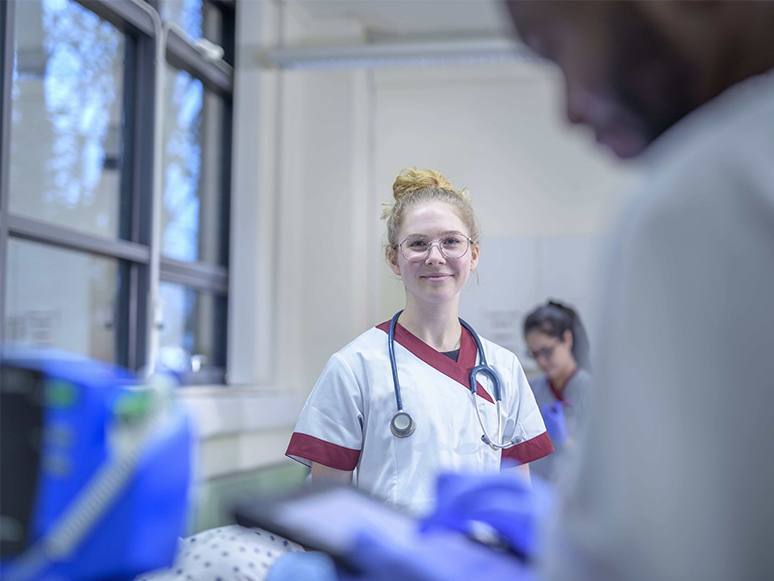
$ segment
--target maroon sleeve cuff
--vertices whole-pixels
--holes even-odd
[[[354,470],[359,460],[360,451],[343,447],[303,433],[293,432],[286,453],[288,457],[308,466],[315,462],[335,469],[349,471]]]
[[[544,432],[539,435],[529,440],[525,441],[510,448],[503,450],[502,459],[506,459],[515,460],[522,464],[532,462],[548,455],[555,451],[547,432]]]

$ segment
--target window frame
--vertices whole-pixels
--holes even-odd
[[[10,87],[12,83],[13,65],[13,34],[15,6],[12,2],[2,2],[0,6],[0,30],[2,30],[2,44],[0,48],[0,271],[3,275],[0,287],[0,344],[2,344],[6,334],[5,323],[5,278],[7,270],[7,248],[9,205],[10,155],[11,95]]]
[[[186,262],[159,255],[159,281],[184,285],[197,291],[208,292],[225,298],[221,320],[227,321],[229,275],[230,231],[231,173],[232,161],[234,70],[224,59],[213,62],[204,58],[188,38],[180,34],[175,26],[166,30],[165,65],[184,71],[203,84],[205,91],[211,91],[224,101],[223,134],[220,141],[222,166],[227,170],[222,172],[222,188],[226,195],[222,196],[220,202],[222,208],[218,235],[221,241],[217,265],[201,262]],[[226,383],[227,325],[221,323],[216,330],[215,344],[221,345],[223,367],[209,368],[182,378],[187,385]],[[228,25],[225,10],[221,8],[224,15],[224,28]]]
[[[91,234],[51,222],[14,214],[9,211],[10,187],[11,97],[13,68],[16,0],[4,0],[0,5],[0,30],[4,32],[0,53],[0,272],[2,281],[6,279],[8,243],[10,237],[117,259],[127,264],[128,280],[118,289],[116,362],[138,371],[146,364],[148,346],[153,343],[151,335],[158,332],[150,323],[151,263],[161,248],[154,248],[152,232],[154,199],[163,195],[162,191],[154,192],[153,172],[155,133],[162,129],[155,126],[156,44],[159,40],[153,18],[147,9],[158,9],[157,3],[138,0],[73,0],[113,25],[125,35],[123,113],[127,121],[122,137],[125,151],[121,173],[119,237],[111,238]],[[211,292],[229,301],[229,249],[233,115],[234,69],[225,59],[214,62],[205,60],[190,40],[165,27],[165,63],[190,73],[223,98],[225,112],[224,131],[220,141],[223,164],[219,235],[222,241],[218,264],[188,263],[159,256],[159,280],[181,284],[198,291]],[[216,333],[215,341],[222,343],[224,367],[208,368],[183,378],[186,384],[225,383],[227,319],[224,315]],[[233,52],[234,41],[234,2],[227,0],[204,0],[218,7],[223,16],[224,50]],[[0,284],[0,345],[6,336],[6,284]]]

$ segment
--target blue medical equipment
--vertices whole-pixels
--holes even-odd
[[[469,378],[474,407],[483,432],[482,439],[485,443],[494,449],[506,449],[514,446],[518,443],[515,439],[503,444],[502,431],[503,427],[501,406],[502,394],[500,379],[496,371],[487,364],[485,354],[479,337],[470,325],[460,318],[459,323],[468,330],[474,338],[480,357],[480,363],[471,370]],[[388,348],[397,406],[397,410],[390,423],[391,430],[395,436],[403,438],[410,436],[414,431],[416,427],[414,419],[408,412],[404,411],[403,406],[394,347],[394,336],[396,324],[403,310],[393,316],[390,323],[388,334]],[[491,379],[497,411],[498,424],[497,429],[498,433],[497,442],[491,439],[484,424],[476,399],[477,389],[477,376],[480,372]]]
[[[188,416],[172,399],[169,385],[161,385],[162,379],[143,385],[127,370],[84,358],[45,351],[4,351],[0,357],[0,485],[3,494],[0,509],[0,577],[5,581],[71,581],[132,579],[139,574],[172,564],[178,539],[184,532],[191,475],[192,426]]]

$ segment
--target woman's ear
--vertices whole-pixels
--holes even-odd
[[[477,266],[479,258],[480,252],[480,248],[478,244],[474,243],[471,247],[471,266],[470,270],[473,271]]]
[[[571,350],[573,346],[573,340],[574,340],[572,332],[570,329],[568,329],[564,331],[563,336],[563,342],[567,344],[568,348]]]
[[[395,248],[389,248],[387,251],[387,260],[391,269],[397,276],[401,276],[400,267],[398,261],[397,252]]]

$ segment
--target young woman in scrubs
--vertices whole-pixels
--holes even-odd
[[[529,354],[544,373],[530,380],[531,386],[556,452],[550,456],[532,464],[532,472],[554,482],[560,480],[579,429],[587,398],[592,387],[592,378],[589,372],[589,343],[585,329],[577,313],[571,308],[555,301],[550,301],[528,314],[524,322],[524,334]]]
[[[535,401],[517,356],[491,342],[481,338],[488,365],[496,370],[502,384],[503,442],[518,442],[504,451],[483,443],[474,400],[491,435],[497,430],[497,416],[490,379],[479,373],[477,396],[472,396],[468,376],[480,358],[473,336],[458,321],[460,293],[478,263],[480,234],[468,193],[455,190],[441,174],[432,170],[406,169],[394,181],[392,203],[385,206],[383,217],[387,223],[386,257],[391,270],[402,279],[407,301],[396,326],[394,346],[403,406],[415,421],[415,430],[407,437],[398,437],[390,428],[397,408],[388,348],[389,320],[372,328],[331,357],[310,395],[298,421],[286,455],[311,467],[312,479],[327,478],[350,482],[392,505],[420,515],[432,506],[436,475],[448,471],[495,473],[508,459],[528,474],[526,465],[554,451]]]

